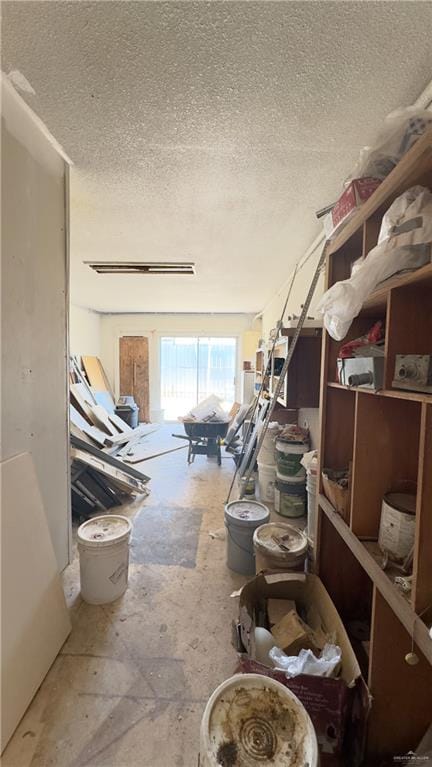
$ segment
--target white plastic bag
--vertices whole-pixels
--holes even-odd
[[[317,308],[318,313],[323,315],[324,324],[331,337],[341,341],[346,335],[353,319],[358,315],[367,296],[373,291],[377,284],[401,270],[418,268],[430,261],[432,236],[432,193],[424,187],[416,186],[408,190],[394,201],[383,218],[377,246],[371,250],[349,279],[335,284],[324,294]]]
[[[341,647],[331,644],[326,644],[323,649],[318,659],[311,650],[302,649],[298,656],[287,656],[281,649],[274,647],[270,650],[268,654],[276,669],[285,671],[287,678],[295,677],[301,674],[305,674],[326,677],[336,677],[339,671],[342,655]]]
[[[383,179],[392,171],[401,158],[432,123],[432,112],[427,110],[420,110],[413,106],[396,110],[387,116],[373,146],[365,147],[361,150],[359,159],[350,176],[345,182],[347,186],[354,178],[371,177]]]

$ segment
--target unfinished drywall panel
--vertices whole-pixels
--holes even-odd
[[[2,623],[1,642],[1,752],[6,745],[71,630],[71,625],[41,497],[33,461],[29,453],[25,453],[0,463],[0,477],[2,508],[1,537],[2,571],[8,575],[1,580]]]
[[[69,324],[70,332],[70,350],[72,355],[84,355],[100,357],[101,340],[100,325],[100,315],[92,310],[71,304],[70,307],[70,320]]]
[[[250,331],[259,333],[260,323],[255,321],[252,314],[152,314],[113,314],[101,315],[101,360],[116,395],[119,395],[119,339],[123,336],[143,336],[149,338],[150,410],[159,410],[161,406],[160,401],[160,339],[164,336],[188,335],[207,336],[229,336],[236,337],[238,341],[237,354],[236,398],[239,402],[240,393],[242,360],[249,358],[244,356],[245,338]]]
[[[9,85],[2,83],[2,389],[2,461],[23,452],[29,452],[33,457],[47,519],[59,568],[63,569],[69,561],[69,528],[67,386],[67,215],[66,211],[67,165],[33,115]]]

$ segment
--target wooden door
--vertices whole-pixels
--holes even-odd
[[[136,403],[139,409],[139,420],[142,422],[150,422],[149,407],[149,361],[148,338],[141,336],[124,336],[120,338],[120,395],[133,395]]]

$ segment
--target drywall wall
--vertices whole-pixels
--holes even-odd
[[[286,311],[285,318],[290,314],[300,315],[302,305],[306,299],[313,276],[322,251],[323,244],[320,244],[308,259],[304,261],[302,266],[298,270],[293,283],[291,292]],[[264,308],[262,315],[262,333],[264,339],[268,339],[270,330],[275,327],[280,318],[284,303],[290,287],[293,272],[285,275],[281,273],[281,286],[273,297]],[[316,307],[324,291],[324,275],[323,272],[320,276],[308,315],[317,317],[316,311]]]
[[[2,92],[2,406],[2,461],[24,452],[31,452],[59,568],[63,569],[69,561],[69,542],[70,520],[68,483],[69,468],[67,406],[67,249],[66,236],[67,220],[66,207],[67,165],[11,86],[3,83]]]
[[[116,394],[119,392],[119,338],[124,335],[143,335],[149,337],[150,399],[150,410],[160,410],[160,338],[164,336],[187,335],[214,336],[235,336],[238,340],[237,370],[236,383],[236,399],[240,396],[240,377],[242,359],[251,359],[251,349],[256,347],[256,341],[260,334],[260,322],[254,321],[253,315],[241,314],[115,314],[111,315],[101,315],[101,360]]]
[[[101,342],[101,336],[100,332],[101,328],[100,315],[91,310],[70,304],[70,320],[69,324],[70,334],[70,350],[72,355],[81,355],[100,356]]]

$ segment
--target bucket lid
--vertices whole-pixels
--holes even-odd
[[[315,731],[306,709],[294,694],[278,681],[259,674],[238,674],[227,680],[214,691],[207,704],[201,724],[201,748],[209,765],[268,765],[274,767],[293,767],[306,764],[315,767],[318,763],[318,751]]]
[[[292,525],[281,523],[269,523],[261,526],[254,531],[254,544],[258,547],[265,551],[265,553],[290,559],[294,557],[305,556],[307,551],[308,544],[306,535],[300,530]],[[279,545],[278,540],[284,545]]]
[[[94,547],[108,546],[128,538],[132,528],[130,520],[124,516],[116,515],[101,515],[88,520],[79,527],[77,534],[78,542],[87,546]]]
[[[243,500],[233,501],[227,504],[225,508],[225,517],[227,521],[240,523],[246,527],[256,527],[266,522],[270,518],[270,513],[267,507],[263,504],[256,501],[248,500]]]
[[[408,493],[387,493],[384,497],[384,501],[391,507],[400,512],[410,514],[415,514],[416,510],[416,495]]]

